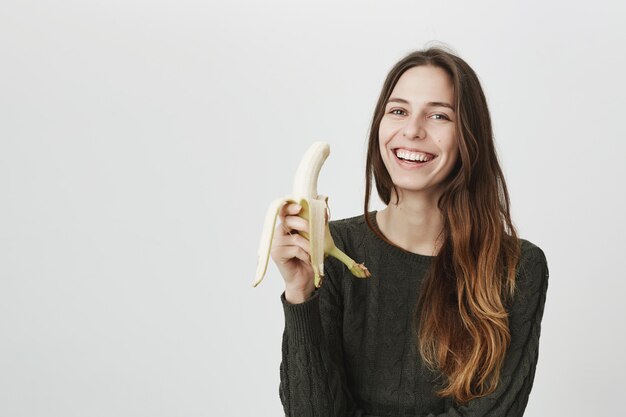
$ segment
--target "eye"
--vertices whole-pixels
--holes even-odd
[[[393,109],[388,113],[396,115],[401,115],[403,114],[394,113],[396,112],[400,112],[405,113],[405,111],[401,109]]]
[[[438,116],[440,117],[435,120],[450,120],[450,119],[447,115],[443,114],[435,114],[432,116]]]

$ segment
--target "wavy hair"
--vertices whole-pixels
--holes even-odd
[[[439,397],[452,397],[457,404],[465,404],[475,398],[493,393],[496,389],[511,337],[507,310],[515,292],[516,268],[521,256],[521,245],[510,215],[508,192],[496,152],[491,121],[485,96],[477,76],[471,67],[461,58],[441,47],[432,47],[410,53],[393,66],[386,78],[376,106],[369,134],[366,164],[366,186],[364,212],[367,225],[384,240],[393,245],[374,225],[368,214],[373,176],[379,197],[386,204],[390,203],[392,188],[399,202],[399,195],[384,165],[379,148],[379,128],[387,100],[401,75],[410,68],[422,65],[436,66],[446,71],[454,87],[455,130],[459,148],[459,159],[444,183],[444,191],[436,203],[443,216],[442,245],[423,282],[413,321],[418,349],[426,365],[442,377],[444,382],[436,392]]]

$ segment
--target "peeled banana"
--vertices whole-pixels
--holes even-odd
[[[305,153],[297,169],[294,180],[292,194],[274,200],[270,205],[265,218],[264,226],[259,247],[256,277],[252,287],[256,287],[262,280],[267,269],[277,217],[283,205],[287,203],[296,203],[302,206],[299,216],[308,221],[309,233],[303,232],[297,232],[309,240],[311,264],[314,272],[314,284],[317,289],[322,285],[322,279],[324,275],[324,258],[328,255],[333,256],[346,265],[353,275],[360,278],[370,277],[370,273],[364,265],[356,262],[335,246],[326,217],[328,210],[328,196],[317,195],[317,182],[320,170],[330,152],[330,146],[324,142],[315,142]]]

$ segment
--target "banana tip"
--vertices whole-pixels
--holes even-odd
[[[356,277],[361,278],[367,278],[371,276],[371,274],[365,265],[361,264],[355,263],[353,267],[352,266],[351,271]]]

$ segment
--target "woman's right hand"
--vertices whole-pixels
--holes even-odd
[[[285,299],[292,304],[297,304],[306,301],[312,294],[315,289],[314,282],[314,273],[311,265],[309,240],[298,233],[300,231],[308,233],[308,222],[297,215],[303,207],[294,203],[287,203],[282,206],[279,213],[280,223],[276,227],[270,255],[277,266],[285,282]]]

